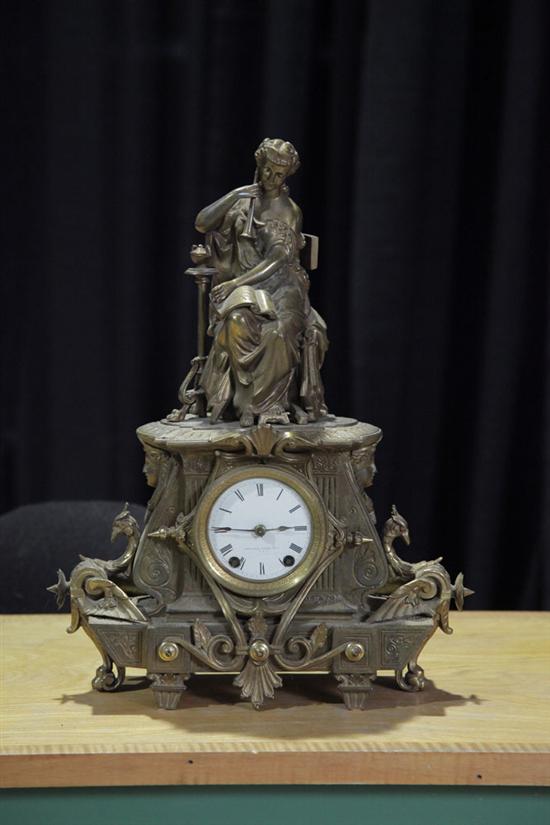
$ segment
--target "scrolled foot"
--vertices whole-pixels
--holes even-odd
[[[97,668],[95,676],[92,681],[92,688],[100,692],[114,692],[123,684],[125,676],[125,668],[117,666],[117,672],[115,673],[112,666],[101,665]]]
[[[405,672],[395,671],[396,682],[401,689],[408,692],[417,692],[424,689],[426,680],[423,668],[414,662],[409,662],[409,663]]]

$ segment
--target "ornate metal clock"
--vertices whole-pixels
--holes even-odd
[[[112,535],[126,534],[127,550],[116,560],[82,559],[67,581],[60,570],[54,590],[60,606],[69,592],[72,618],[69,632],[83,626],[104,658],[92,683],[99,690],[114,691],[124,682],[126,666],[144,668],[160,708],[175,709],[192,673],[234,672],[236,684],[257,709],[274,694],[285,672],[329,671],[335,674],[347,708],[362,708],[379,670],[392,670],[403,690],[421,690],[425,682],[417,656],[438,627],[449,633],[448,615],[451,598],[460,610],[467,591],[459,574],[453,585],[440,560],[409,563],[399,558],[393,546],[398,537],[409,543],[407,521],[394,509],[379,536],[372,502],[366,491],[373,483],[375,450],[382,434],[378,427],[327,413],[319,370],[328,344],[325,323],[309,303],[307,270],[316,268],[317,238],[302,234],[301,211],[291,199],[285,181],[300,165],[295,148],[286,141],[265,139],[256,152],[257,167],[254,184],[237,188],[198,213],[196,225],[206,236],[206,246],[193,247],[191,273],[199,289],[198,353],[179,391],[181,406],[161,421],[142,426],[137,433],[145,451],[145,473],[154,490],[142,530],[125,507],[115,520]],[[213,343],[206,353],[206,327]]]

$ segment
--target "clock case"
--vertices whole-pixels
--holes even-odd
[[[464,593],[461,574],[453,585],[440,559],[412,564],[401,559],[392,545],[399,538],[409,544],[408,524],[395,508],[379,534],[372,502],[367,492],[373,481],[375,449],[382,436],[380,428],[351,419],[328,417],[312,424],[241,427],[238,422],[211,423],[209,419],[192,416],[178,422],[166,420],[144,425],[137,432],[145,453],[145,473],[154,490],[141,531],[126,506],[113,523],[112,539],[124,534],[127,546],[121,556],[111,561],[83,558],[67,580],[60,570],[54,590],[60,604],[71,594],[71,632],[82,626],[103,657],[92,683],[97,690],[114,691],[124,684],[126,667],[144,668],[159,708],[176,709],[191,674],[232,673],[243,697],[258,709],[282,683],[283,673],[323,671],[333,673],[347,708],[363,708],[378,672],[393,671],[398,687],[409,692],[423,689],[425,679],[417,657],[438,627],[450,634],[448,617],[451,598],[462,608]],[[241,595],[212,576],[194,526],[201,501],[214,481],[237,469],[262,471],[267,467],[284,469],[319,492],[326,526],[324,546],[317,562],[299,584],[264,595]]]

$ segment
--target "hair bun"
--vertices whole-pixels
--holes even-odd
[[[300,166],[300,161],[298,153],[292,143],[278,138],[265,138],[260,144],[255,153],[255,158],[258,166],[268,160],[273,163],[280,166],[287,167],[287,176],[294,174]]]

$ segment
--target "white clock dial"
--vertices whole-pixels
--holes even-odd
[[[312,541],[312,517],[304,498],[292,486],[276,478],[256,476],[243,479],[228,486],[213,502],[207,522],[207,536],[214,556],[219,565],[233,576],[249,582],[270,582],[286,576],[300,566],[306,557]]]

